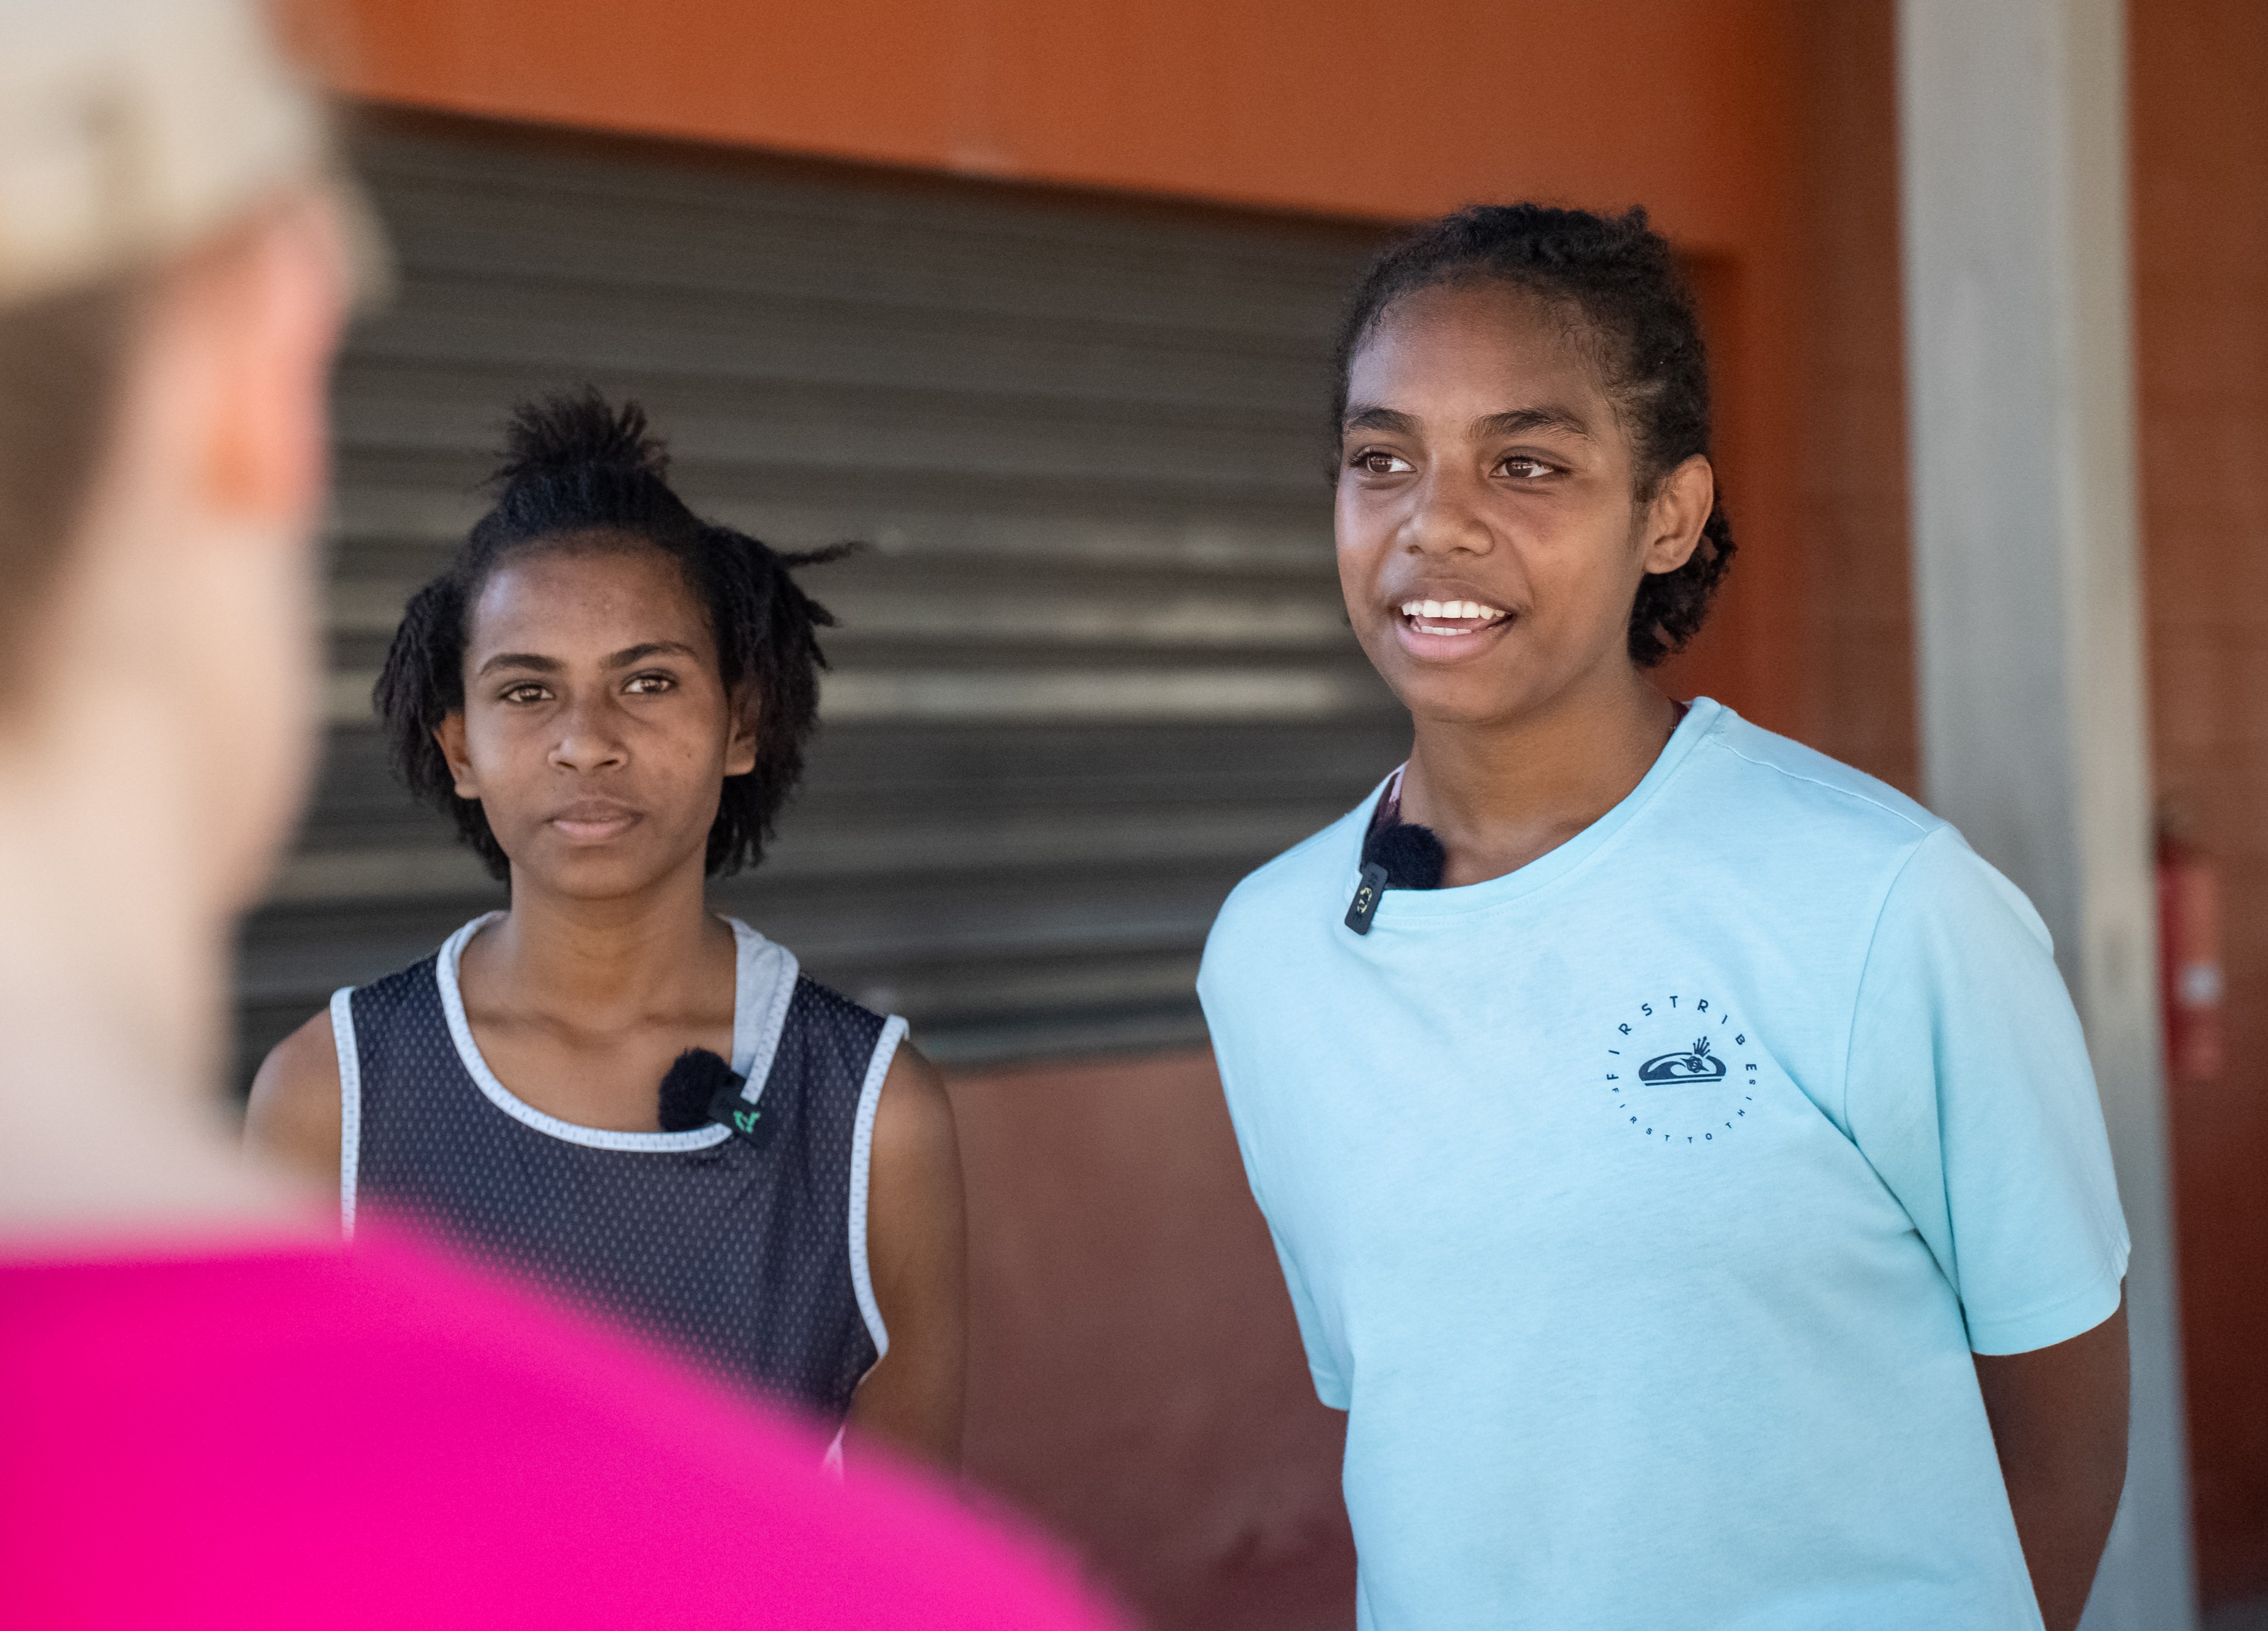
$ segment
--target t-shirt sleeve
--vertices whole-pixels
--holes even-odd
[[[1319,1314],[1309,1294],[1303,1273],[1271,1221],[1270,1229],[1294,1310],[1314,1388],[1322,1403],[1341,1412],[1351,1408],[1351,1391],[1336,1362]]]
[[[1263,1160],[1254,1143],[1253,1107],[1239,1090],[1241,1073],[1238,1043],[1247,997],[1226,971],[1220,949],[1226,934],[1233,932],[1236,899],[1233,896],[1209,936],[1197,992],[1206,1015],[1225,1099],[1250,1190],[1267,1225],[1292,1304],[1316,1394],[1324,1404],[1338,1410],[1348,1409],[1351,1392],[1334,1357],[1329,1329],[1309,1290],[1306,1277],[1281,1229],[1263,1175]]]
[[[1915,849],[1885,898],[1858,990],[1844,1088],[1850,1134],[1905,1209],[1961,1300],[1972,1350],[1987,1355],[2026,1352],[2070,1339],[2108,1318],[2117,1307],[2129,1250],[2097,1089],[2077,1015],[2054,961],[2047,929],[2021,894],[1944,827]]]

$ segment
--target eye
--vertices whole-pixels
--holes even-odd
[[[1349,466],[1365,475],[1378,476],[1411,472],[1415,467],[1398,454],[1388,450],[1374,448],[1364,448],[1355,452],[1349,459]]]
[[[533,683],[521,683],[505,688],[500,694],[500,699],[507,705],[526,705],[544,700],[548,695],[546,688]]]
[[[1498,466],[1498,470],[1518,481],[1528,482],[1536,481],[1558,472],[1556,467],[1531,455],[1513,454],[1506,457]]]
[[[638,695],[661,695],[675,689],[676,682],[674,676],[666,674],[648,673],[633,675],[625,684],[625,694]]]

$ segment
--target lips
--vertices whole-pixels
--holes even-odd
[[[642,820],[642,813],[630,806],[611,800],[590,799],[575,801],[547,817],[547,823],[564,837],[581,841],[602,841],[618,835]]]

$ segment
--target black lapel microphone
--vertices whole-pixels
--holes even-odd
[[[1388,885],[1389,875],[1387,867],[1374,861],[1366,861],[1361,869],[1359,884],[1351,899],[1344,919],[1345,926],[1359,935],[1366,935],[1369,933],[1380,900]]]
[[[1372,832],[1365,845],[1361,878],[1344,918],[1345,926],[1359,935],[1367,935],[1384,891],[1389,888],[1431,889],[1440,887],[1446,865],[1446,851],[1435,833],[1424,825],[1397,822]]]
[[[732,1071],[728,1063],[711,1051],[693,1047],[681,1052],[659,1083],[659,1123],[664,1131],[690,1131],[714,1121],[759,1148],[767,1142],[776,1121],[764,1117],[761,1106],[742,1096],[747,1079]]]

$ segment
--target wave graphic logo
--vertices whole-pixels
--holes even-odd
[[[1705,1035],[1697,1038],[1690,1050],[1665,1053],[1648,1059],[1638,1068],[1639,1081],[1655,1086],[1719,1081],[1728,1074],[1725,1059],[1712,1053],[1710,1040]]]

